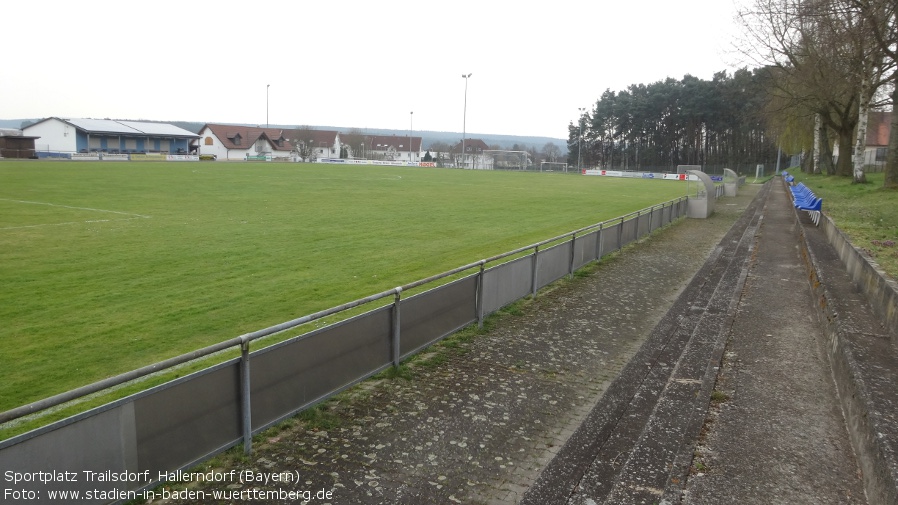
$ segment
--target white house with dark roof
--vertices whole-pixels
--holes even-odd
[[[283,159],[296,160],[296,143],[301,141],[309,143],[312,150],[312,158],[325,158],[338,156],[340,151],[339,133],[336,131],[322,130],[267,128],[220,124],[206,124],[199,132],[198,155],[212,155],[221,160],[242,160],[259,156],[269,156],[274,159]]]
[[[374,136],[366,136],[366,150],[365,157],[372,159],[417,162],[421,160],[421,151],[422,137],[394,135],[378,135]]]
[[[76,119],[66,119],[50,117],[23,128],[23,134],[27,136],[39,137],[40,141],[35,144],[38,157],[49,157],[61,154],[99,152],[114,154],[123,153],[148,153],[189,154],[192,141],[198,138],[196,134],[173,125],[165,123],[138,121],[80,118]]]
[[[450,153],[457,166],[463,168],[492,169],[492,158],[484,154],[485,151],[489,150],[489,146],[481,139],[473,139],[469,138],[450,147]],[[462,146],[464,146],[464,153],[462,153]]]

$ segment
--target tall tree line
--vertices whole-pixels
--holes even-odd
[[[687,75],[679,80],[671,78],[650,84],[635,84],[620,92],[606,90],[592,108],[568,126],[569,164],[587,167],[600,167],[617,169],[670,171],[678,165],[699,165],[711,167],[745,168],[759,163],[776,164],[777,148],[776,139],[767,133],[763,114],[768,76],[767,72],[741,69],[731,75],[720,71],[709,81]]]

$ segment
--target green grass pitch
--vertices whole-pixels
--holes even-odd
[[[0,283],[0,412],[236,336],[395,287],[475,261],[684,195],[684,183],[536,173],[307,164],[54,162],[0,161]]]

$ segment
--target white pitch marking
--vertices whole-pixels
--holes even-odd
[[[0,228],[0,231],[43,227],[50,226],[58,226],[93,223],[117,222],[138,219],[141,217],[130,217],[132,218],[116,219],[111,219],[93,220],[69,222],[51,223],[33,225],[29,225],[6,227]]]
[[[0,200],[18,203],[42,205],[65,208],[71,209],[92,211],[118,214],[122,215],[133,216],[139,218],[150,218],[150,216],[127,212],[110,210],[91,208],[72,206],[42,202],[29,201],[1,198]]]
[[[354,178],[323,177],[307,179],[308,180],[334,180],[350,182],[357,181],[385,180],[402,180],[402,176],[396,175],[391,176],[393,177],[376,177]]]

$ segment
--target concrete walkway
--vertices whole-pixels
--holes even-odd
[[[683,502],[693,504],[738,503],[790,503],[841,504],[866,503],[859,471],[836,393],[832,372],[821,345],[824,331],[817,317],[805,269],[798,250],[799,225],[792,214],[787,191],[779,181],[774,182],[747,280],[730,333],[723,366],[716,387],[727,399],[714,404],[699,446]]]
[[[866,503],[829,369],[819,347],[811,293],[798,252],[795,216],[779,179],[765,186],[745,186],[738,197],[721,199],[711,219],[680,221],[571,280],[555,285],[491,320],[488,331],[452,339],[410,363],[402,377],[369,381],[317,409],[309,422],[297,422],[259,437],[248,461],[217,459],[211,468],[293,476],[288,482],[230,483],[230,490],[310,491],[310,503],[354,504],[437,503]],[[315,492],[328,492],[331,498],[317,499]],[[211,492],[213,486],[192,488]]]

